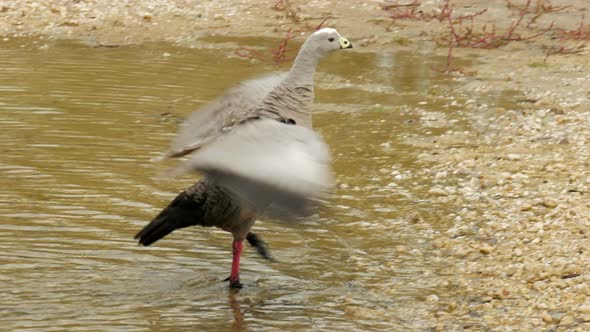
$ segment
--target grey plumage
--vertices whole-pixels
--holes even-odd
[[[258,78],[242,82],[230,89],[223,95],[211,102],[201,109],[191,114],[181,125],[177,136],[173,141],[170,149],[163,158],[177,157],[185,155],[211,142],[218,136],[223,134],[223,129],[230,127],[245,117],[246,113],[262,102],[265,97],[278,85],[285,79],[288,73],[275,73]]]
[[[284,80],[270,91],[259,104],[245,111],[232,107],[232,112],[225,112],[221,119],[215,116],[214,121],[221,120],[206,128],[211,133],[183,150],[194,149],[191,159],[177,170],[195,170],[215,179],[215,183],[224,186],[238,196],[241,202],[260,215],[291,219],[308,211],[316,197],[324,193],[331,182],[329,150],[321,138],[311,130],[311,112],[310,107],[313,101],[313,85],[290,81],[287,74]],[[266,201],[271,198],[276,198],[271,201]]]
[[[269,93],[257,107],[251,112],[262,117],[269,118],[309,128],[312,126],[311,107],[314,97],[314,89],[313,84],[298,85],[288,81],[284,81]]]
[[[240,206],[246,206],[262,215],[285,219],[303,215],[310,211],[314,198],[328,191],[332,183],[329,149],[320,137],[310,129],[300,126],[286,124],[266,118],[242,125],[220,138],[216,143],[206,147],[187,162],[186,167],[203,173],[214,182],[232,191],[240,200]]]
[[[290,218],[304,214],[332,186],[329,149],[320,136],[311,130],[311,106],[314,98],[313,77],[317,65],[322,57],[339,48],[351,48],[351,44],[334,29],[325,28],[312,34],[301,48],[290,71],[243,82],[200,110],[192,114],[182,126],[170,149],[163,157],[178,157],[191,154],[189,160],[176,169],[182,171],[196,171],[204,174],[204,178],[182,192],[153,220],[136,235],[140,244],[149,245],[177,229],[193,225],[214,226],[231,232],[234,236],[232,271],[229,279],[231,285],[239,285],[239,261],[243,240],[247,239],[266,258],[270,258],[262,240],[249,232],[257,216],[264,215],[282,218]]]
[[[289,73],[278,73],[251,80],[246,81],[231,89],[222,96],[198,111],[193,113],[183,122],[177,136],[174,140],[170,149],[162,158],[180,157],[193,152],[208,144],[212,143],[218,138],[236,126],[255,118],[271,118],[279,121],[283,119],[297,125],[311,128],[312,123],[310,106],[313,102],[314,95],[313,84],[298,84],[285,81]]]

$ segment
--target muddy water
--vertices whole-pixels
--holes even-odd
[[[419,199],[411,188],[420,184],[420,179],[409,180],[418,149],[398,143],[403,135],[433,135],[446,128],[419,121],[427,111],[438,111],[446,102],[439,92],[451,85],[428,68],[442,62],[405,53],[378,54],[337,53],[322,63],[318,77],[316,126],[332,146],[340,189],[330,207],[301,224],[281,224],[261,220],[254,228],[267,242],[278,262],[269,263],[247,249],[242,264],[242,280],[246,287],[238,292],[228,290],[223,280],[229,272],[231,236],[218,230],[195,228],[178,231],[149,248],[138,247],[131,237],[184,187],[194,182],[197,176],[165,181],[156,177],[165,166],[150,164],[149,159],[164,151],[180,119],[239,80],[275,69],[267,64],[226,57],[227,51],[180,49],[164,45],[144,45],[140,47],[97,48],[63,42],[51,43],[35,40],[4,41],[0,50],[0,285],[0,329],[8,331],[265,331],[424,330],[431,326],[423,314],[431,309],[426,297],[445,290],[438,288],[435,275],[442,269],[428,259],[428,232],[446,226],[437,222],[438,209]],[[407,215],[417,211],[427,218],[427,224],[408,222]]]

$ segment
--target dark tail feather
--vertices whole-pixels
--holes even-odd
[[[139,232],[135,235],[135,239],[138,239],[140,245],[148,246],[153,243],[164,237],[176,229],[178,228],[167,219],[165,214],[165,216],[158,217],[153,220]]]
[[[169,234],[175,230],[197,224],[200,219],[201,205],[185,193],[187,192],[182,192],[155,218],[139,232],[135,236],[141,245],[148,246]]]
[[[274,262],[275,260],[270,254],[268,250],[265,242],[257,235],[253,233],[249,232],[246,237],[246,239],[252,247],[254,247],[257,251],[259,255],[268,260]]]

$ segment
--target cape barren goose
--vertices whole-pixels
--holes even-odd
[[[332,185],[329,150],[322,138],[311,129],[311,107],[314,97],[314,74],[319,61],[334,50],[352,48],[352,44],[334,29],[325,28],[312,33],[301,48],[289,72],[271,75],[243,82],[228,91],[221,97],[191,115],[182,126],[170,149],[162,158],[173,158],[190,154],[189,159],[179,167],[177,171],[196,171],[203,174],[203,179],[183,191],[145,227],[135,237],[141,245],[148,246],[177,229],[195,225],[207,227],[214,226],[230,232],[233,236],[233,260],[229,279],[231,287],[241,287],[239,276],[240,258],[245,238],[264,258],[271,259],[262,240],[250,231],[257,217],[266,216],[282,219],[287,219],[303,215]]]

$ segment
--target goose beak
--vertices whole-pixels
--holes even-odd
[[[346,38],[342,37],[341,36],[339,40],[340,48],[342,49],[353,48],[353,46]]]

